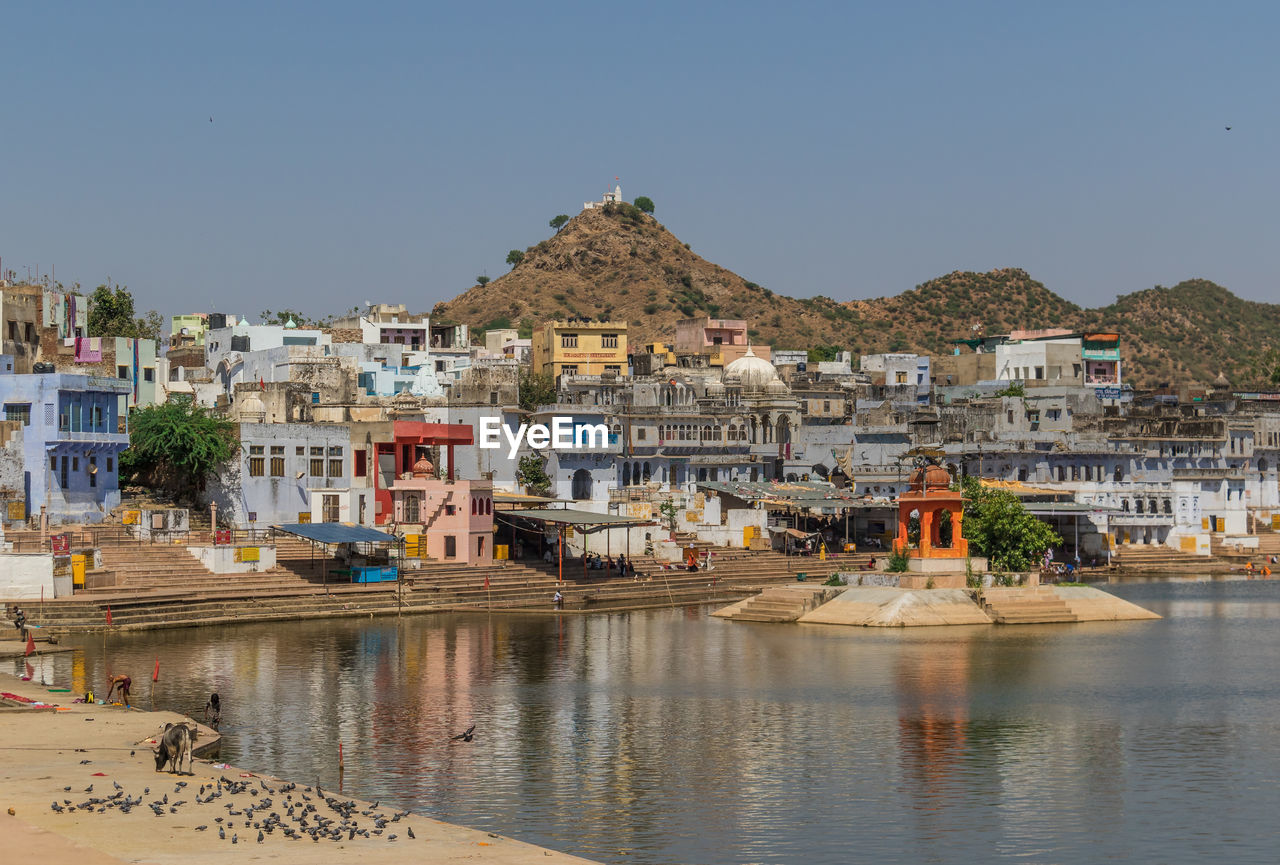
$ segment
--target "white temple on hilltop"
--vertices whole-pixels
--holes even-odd
[[[584,211],[602,207],[607,204],[614,203],[621,203],[623,202],[620,184],[618,184],[612,192],[606,191],[603,195],[602,200],[598,202],[585,202],[583,206]]]

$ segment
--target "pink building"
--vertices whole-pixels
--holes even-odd
[[[704,355],[708,357],[710,366],[724,366],[745,355],[748,345],[747,324],[746,320],[713,319],[705,316],[698,318],[679,320],[676,326],[675,351],[677,356],[686,355]],[[770,357],[770,346],[754,346],[754,353],[767,361]]]
[[[434,466],[424,457],[415,463],[411,472],[391,483],[395,523],[400,532],[408,535],[417,534],[421,536],[420,547],[421,557],[470,565],[487,565],[492,563],[493,515],[493,495],[491,481],[467,480],[441,480],[434,477]]]

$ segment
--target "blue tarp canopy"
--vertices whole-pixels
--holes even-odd
[[[400,543],[397,536],[361,526],[330,522],[326,523],[274,525],[275,530],[301,537],[316,542],[328,544],[349,543]]]

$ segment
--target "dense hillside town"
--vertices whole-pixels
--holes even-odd
[[[0,514],[9,528],[118,520],[122,506],[121,455],[130,445],[130,414],[153,404],[191,403],[233,423],[238,441],[233,457],[200,486],[196,507],[230,528],[333,521],[422,537],[424,556],[481,565],[524,544],[494,517],[494,503],[559,503],[612,520],[661,522],[713,545],[747,547],[792,530],[833,532],[848,543],[889,543],[895,529],[895,503],[913,467],[927,456],[958,482],[968,476],[1015,493],[1030,511],[1053,526],[1073,553],[1094,561],[1131,546],[1160,546],[1206,555],[1225,542],[1247,550],[1279,504],[1280,394],[1235,389],[1221,376],[1212,388],[1135,389],[1126,382],[1125,334],[1053,327],[996,334],[956,333],[941,354],[824,352],[820,346],[751,344],[752,321],[705,316],[683,318],[662,340],[637,345],[625,320],[579,316],[541,321],[523,336],[518,328],[476,326],[413,313],[403,304],[373,303],[321,328],[209,312],[174,316],[167,343],[89,333],[85,297],[49,286],[5,284],[0,290],[3,326]],[[604,527],[611,550],[642,553],[655,533]]]

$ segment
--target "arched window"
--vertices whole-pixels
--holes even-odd
[[[622,485],[625,487],[631,485],[631,464],[624,461],[622,471]]]
[[[651,474],[651,470],[650,463],[646,461],[643,465],[643,481],[647,484],[650,480]]]
[[[485,506],[485,515],[492,515],[492,499],[485,498],[484,502]]]
[[[403,505],[403,521],[409,523],[415,523],[419,521],[419,500],[417,495],[410,495],[404,496]]]
[[[471,500],[471,512],[472,516],[477,515],[477,509],[478,503],[477,499],[473,497]]]
[[[1120,465],[1116,465],[1114,472],[1114,482],[1118,483],[1123,481],[1123,467]]]

